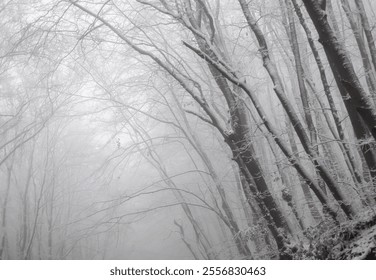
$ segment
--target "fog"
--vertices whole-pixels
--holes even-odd
[[[61,0],[27,1],[3,0],[0,6],[0,259],[333,259],[372,258],[376,256],[375,246],[352,252],[364,230],[374,226],[376,163],[376,50],[374,40],[374,3],[364,0],[302,1],[298,0],[262,1],[176,0],[81,1]]]

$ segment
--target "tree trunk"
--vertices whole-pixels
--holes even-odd
[[[349,95],[352,103],[356,111],[360,116],[370,131],[374,139],[376,139],[376,111],[371,100],[361,85],[350,60],[343,46],[336,36],[329,24],[325,10],[320,4],[326,1],[306,0],[302,0],[315,26],[318,33],[333,72],[336,71],[340,77],[340,81],[337,81],[345,88]]]
[[[375,42],[372,33],[372,29],[368,21],[367,13],[362,0],[355,0],[355,3],[359,11],[359,13],[367,40],[368,46],[370,51],[373,64],[375,71],[376,69],[376,51]]]
[[[340,205],[345,214],[350,218],[356,214],[356,213],[350,202],[346,202],[346,199],[343,194],[339,185],[335,181],[322,162],[316,152],[312,149],[310,141],[303,126],[300,121],[296,113],[288,99],[285,93],[276,67],[270,57],[269,52],[265,38],[262,33],[257,24],[257,22],[250,13],[248,6],[245,0],[238,0],[242,9],[249,26],[256,36],[260,46],[260,50],[264,64],[264,66],[268,72],[274,84],[274,89],[291,122],[306,152],[310,157],[315,167],[331,192]]]
[[[330,88],[325,71],[324,67],[321,60],[320,56],[313,39],[310,29],[306,23],[299,6],[296,0],[291,0],[293,4],[295,11],[304,30],[309,44],[317,65],[320,74],[321,80],[331,111],[338,134],[339,138],[341,141],[339,144],[342,148],[347,157],[356,181],[360,183],[362,182],[362,179],[355,162],[354,156],[349,145],[348,145],[343,126],[342,126],[338,111],[335,104]],[[336,137],[335,132],[332,136]]]
[[[361,56],[365,74],[366,80],[368,87],[371,96],[376,97],[376,81],[373,69],[372,70],[372,65],[370,60],[361,34],[362,30],[358,27],[353,17],[353,13],[351,10],[348,0],[341,0],[343,9],[344,9],[346,15],[349,22],[355,38],[358,46],[359,51]]]

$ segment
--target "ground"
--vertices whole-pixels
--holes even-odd
[[[304,244],[293,244],[288,249],[294,260],[295,259],[348,260],[362,259],[375,260],[376,258],[376,209],[371,209],[354,218],[353,220],[336,225],[332,223],[321,225],[307,231],[306,236],[308,236],[309,242]]]

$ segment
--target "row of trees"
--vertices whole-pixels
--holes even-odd
[[[246,1],[193,0],[81,1],[73,0],[23,4],[11,1],[2,4],[1,95],[1,178],[2,240],[0,254],[1,258],[75,258],[122,257],[110,251],[132,237],[126,232],[135,227],[136,234],[146,240],[159,240],[162,228],[168,228],[174,235],[172,243],[185,250],[179,257],[200,259],[235,258],[290,258],[307,257],[316,236],[349,220],[356,220],[375,204],[376,156],[375,152],[376,122],[376,50],[370,18],[374,8],[372,3],[360,0],[316,1],[312,0]]]

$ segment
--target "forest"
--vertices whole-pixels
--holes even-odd
[[[0,259],[57,259],[140,259],[223,260],[282,259],[293,260],[322,259],[376,259],[376,10],[376,3],[371,0],[44,0],[1,0],[0,8]]]

